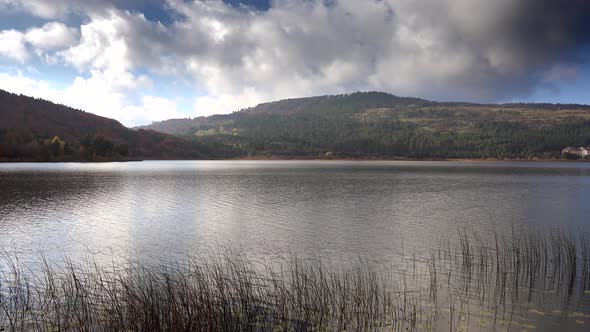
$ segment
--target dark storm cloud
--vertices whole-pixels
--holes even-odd
[[[542,64],[556,59],[554,57],[567,61],[571,60],[576,61],[578,56],[577,52],[590,44],[590,1],[584,0],[570,0],[566,1],[552,0],[526,0],[524,1],[514,1],[516,7],[504,17],[499,17],[496,29],[490,29],[488,36],[484,35],[484,40],[491,40],[506,44],[507,48],[511,49],[519,61],[528,61],[534,64]]]
[[[395,72],[396,63],[407,63],[404,58],[412,57],[420,65],[407,71],[406,75],[422,78],[423,82],[414,89],[423,95],[446,99],[493,100],[524,96],[537,87],[545,71],[554,70],[568,64],[580,64],[588,59],[588,54],[584,54],[583,49],[590,44],[590,2],[582,0],[565,1],[537,0],[514,1],[510,0],[483,1],[461,0],[452,1],[448,0],[434,1],[390,1],[397,15],[397,31],[405,31],[406,40],[417,40],[418,44],[393,43],[390,60],[379,70]],[[431,55],[436,61],[427,61]]]

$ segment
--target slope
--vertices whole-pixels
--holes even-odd
[[[114,120],[106,118],[40,99],[14,94],[0,90],[0,160],[5,161],[115,160],[142,159],[198,158],[205,157],[197,142],[193,142],[171,135],[148,130],[133,131]]]
[[[230,114],[190,119],[174,119],[142,127],[184,136],[205,144],[216,143],[245,156],[320,156],[328,153],[346,157],[467,158],[560,158],[560,150],[569,145],[590,145],[590,107],[586,105],[540,104],[496,104],[442,103],[413,98],[404,98],[380,92],[359,92],[345,95],[290,99],[262,104]]]

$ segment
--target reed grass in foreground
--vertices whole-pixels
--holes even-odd
[[[576,312],[579,321],[590,317],[577,311],[588,309],[586,302],[590,287],[590,238],[583,233],[558,232],[545,235],[533,232],[516,232],[509,236],[493,235],[484,240],[482,236],[461,230],[457,242],[445,241],[427,257],[410,259],[401,257],[404,267],[379,265],[367,259],[359,259],[344,266],[335,267],[320,261],[302,259],[253,261],[231,251],[205,259],[193,258],[168,264],[162,264],[155,268],[133,263],[106,267],[90,261],[53,263],[43,259],[41,263],[24,265],[13,255],[5,254],[0,275],[0,330],[11,331],[300,331],[427,330],[467,328],[474,325],[481,329],[494,329],[513,321],[524,323],[527,312],[561,312],[566,319],[570,312]]]

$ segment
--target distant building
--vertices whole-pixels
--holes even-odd
[[[576,156],[580,158],[586,158],[590,155],[590,151],[589,148],[583,147],[576,148],[574,147],[568,147],[562,150],[562,154],[568,156]]]

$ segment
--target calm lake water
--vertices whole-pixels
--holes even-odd
[[[90,253],[100,261],[111,262],[117,258],[148,264],[180,259],[190,255],[202,255],[228,247],[254,257],[270,256],[287,258],[294,253],[303,258],[321,258],[336,265],[363,257],[384,265],[396,267],[396,283],[405,294],[423,294],[425,298],[413,296],[421,312],[431,312],[442,317],[434,327],[438,329],[513,330],[582,330],[590,321],[590,285],[586,285],[587,258],[579,258],[573,270],[562,269],[566,264],[548,260],[549,270],[536,266],[513,270],[521,263],[501,260],[491,251],[488,258],[497,263],[485,263],[474,253],[472,262],[455,255],[450,245],[436,256],[429,256],[444,243],[458,243],[459,232],[475,232],[490,244],[494,233],[507,234],[524,229],[547,234],[560,229],[576,233],[590,229],[590,163],[504,163],[325,161],[149,161],[132,163],[92,163],[0,164],[0,250],[17,253],[21,260],[38,259],[40,252],[52,259],[67,256],[75,260]],[[433,296],[432,288],[446,297],[440,304]],[[418,316],[418,327],[426,319]]]
[[[403,250],[414,253],[429,250],[442,236],[455,237],[460,228],[466,227],[484,234],[493,230],[505,232],[520,226],[544,230],[559,227],[573,228],[590,226],[590,163],[496,163],[332,161],[147,161],[134,163],[88,163],[0,164],[0,246],[23,254],[52,251],[72,255],[89,250],[95,253],[145,259],[181,256],[227,245],[252,253],[268,252],[279,255],[291,252],[333,258],[367,255],[377,260],[386,260]]]

